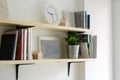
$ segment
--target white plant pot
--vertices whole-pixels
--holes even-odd
[[[78,58],[79,50],[79,45],[68,45],[67,48],[67,58],[73,59],[77,59]]]

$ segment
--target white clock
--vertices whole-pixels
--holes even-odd
[[[52,24],[58,25],[60,22],[60,16],[59,12],[57,8],[54,4],[50,3],[47,3],[44,8],[44,15],[47,23]]]

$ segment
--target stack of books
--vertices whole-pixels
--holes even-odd
[[[79,42],[80,47],[79,52],[79,58],[96,58],[97,57],[96,53],[97,55],[97,36],[96,35],[86,34],[80,34],[82,33],[78,34]]]
[[[32,29],[30,28],[22,28],[20,27],[14,30],[10,30],[6,31],[2,34],[1,41],[0,57],[0,60],[27,60],[32,59],[32,50],[31,52],[32,45],[31,47],[32,43],[31,41],[32,37],[31,38],[32,34]]]
[[[76,12],[64,11],[64,16],[66,20],[67,24],[66,25],[68,26],[75,27],[79,28],[90,29],[90,14],[87,13],[87,11],[78,11]]]

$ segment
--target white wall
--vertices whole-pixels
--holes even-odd
[[[111,29],[112,31],[111,16],[111,0],[85,0],[85,9],[90,13],[91,17],[91,27],[96,33],[98,37],[97,54],[97,60],[92,62],[87,62],[86,67],[86,80],[112,80],[112,33]]]
[[[114,80],[120,80],[120,8],[119,10],[120,6],[120,1],[118,0],[113,0],[113,9],[112,7],[113,11],[112,9],[113,15],[113,45],[114,43],[113,47],[114,61],[114,65],[113,63],[114,67]]]
[[[85,68],[84,63],[77,64],[72,64],[71,67],[71,72],[69,78],[67,75],[67,63],[63,62],[59,63],[50,62],[45,62],[43,63],[30,65],[20,66],[19,76],[19,80],[62,80],[84,80],[85,76],[84,77]],[[8,4],[9,16],[10,19],[22,21],[35,22],[39,22],[41,21],[40,12],[40,6],[42,1],[46,1],[44,0],[7,0]],[[60,10],[64,9],[67,10],[72,11],[76,10],[75,11],[79,10],[78,5],[80,5],[80,1],[78,0],[56,0],[54,1],[52,0],[50,1],[56,3],[57,7],[59,7]],[[2,74],[0,70],[0,73],[2,77],[0,77],[1,80],[15,80],[15,68],[14,64],[13,66],[4,65],[3,67],[0,67],[6,74]],[[12,71],[11,73],[11,78],[5,76],[10,74],[6,72],[8,71]],[[44,31],[39,34],[43,33],[45,35],[50,33]],[[39,30],[38,34],[40,32]],[[47,0],[49,1],[51,0]],[[67,3],[67,7],[66,5]],[[6,68],[7,66],[7,70]]]
[[[20,66],[20,70],[19,75],[20,73],[19,80],[35,80],[34,78],[36,78],[36,80],[58,80],[84,80],[84,74],[85,72],[86,74],[85,80],[111,80],[112,78],[112,69],[111,71],[112,66],[111,61],[112,63],[112,57],[111,38],[111,15],[110,11],[111,5],[110,6],[111,2],[110,0],[87,0],[85,1],[86,5],[85,8],[91,15],[91,28],[94,29],[95,29],[95,31],[98,36],[98,56],[96,61],[91,62],[87,62],[85,67],[84,63],[78,64],[73,64],[72,68],[72,72],[71,74],[75,73],[75,74],[69,77],[67,75],[67,64],[65,63],[42,63],[38,65],[32,65],[24,66]],[[39,9],[40,3],[42,0],[7,0],[8,1],[9,13],[10,14],[9,16],[11,19],[24,21],[37,22],[41,21],[40,18],[40,11]],[[79,0],[54,0],[54,2],[59,5],[57,6],[61,9],[63,8],[67,10],[73,11],[74,9],[76,10],[80,9],[78,7]],[[14,71],[16,70],[13,70],[14,66],[13,65],[11,69],[11,66],[3,66],[5,67],[0,67],[8,76],[10,74],[6,72],[9,71],[11,71],[11,78],[6,77],[6,75],[1,73],[1,70],[0,73],[0,79],[3,80],[15,80],[15,75]],[[83,70],[86,68],[86,71]],[[33,76],[32,77],[32,78],[29,77]],[[7,69],[5,68],[8,67]],[[47,77],[42,77],[45,76]],[[77,2],[77,6],[76,4]],[[1,76],[2,74],[2,78]]]

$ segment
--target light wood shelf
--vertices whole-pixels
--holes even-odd
[[[45,29],[46,31],[46,29],[50,30],[61,31],[69,31],[84,32],[89,32],[92,30],[86,29],[72,27],[62,26],[51,25],[42,23],[27,22],[17,21],[9,20],[5,19],[7,20],[3,19],[0,19],[0,25],[7,26],[12,27],[10,26],[15,26],[16,28],[16,25],[22,25],[23,27],[30,26],[35,26],[31,28],[35,29],[33,28],[38,29]],[[42,62],[82,62],[95,60],[95,58],[82,58],[80,59],[48,59],[34,60],[0,60],[0,65],[3,64],[34,64]]]
[[[93,61],[96,59],[94,58],[84,58],[86,59],[82,58],[84,59],[47,59],[33,60],[0,60],[0,65],[5,65],[18,64],[36,64],[42,62],[80,62]]]
[[[35,26],[32,28],[41,29],[46,29],[50,30],[63,31],[71,31],[84,32],[92,32],[88,29],[85,29],[72,27],[64,26],[53,25],[41,23],[27,22],[17,21],[4,19],[0,19],[0,25],[11,26],[22,25],[23,27],[28,26]]]

